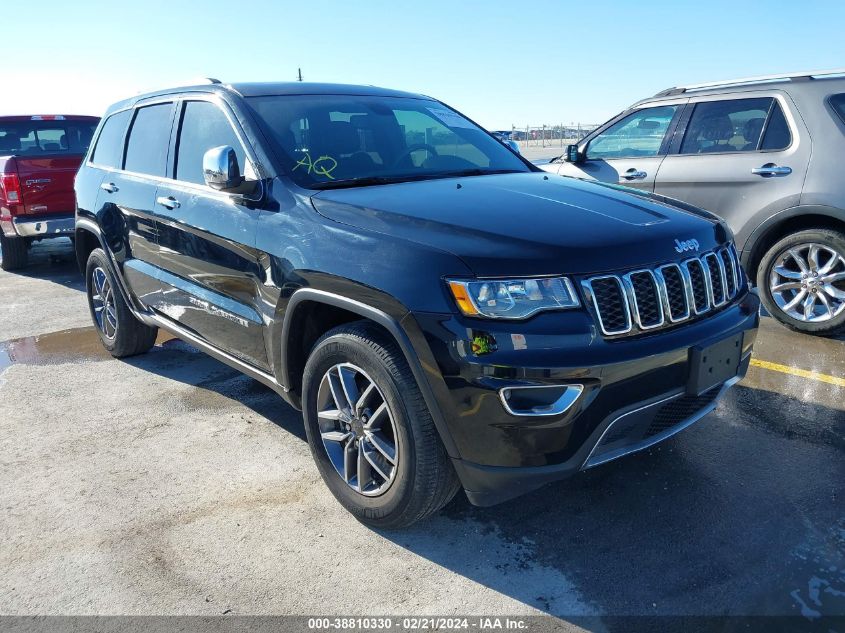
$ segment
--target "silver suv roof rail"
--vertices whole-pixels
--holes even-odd
[[[729,80],[702,83],[683,86],[672,87],[657,93],[655,97],[676,95],[692,91],[710,88],[736,86],[748,84],[764,83],[782,81],[801,81],[836,75],[845,75],[845,68],[836,68],[838,69],[810,71],[765,75]]]

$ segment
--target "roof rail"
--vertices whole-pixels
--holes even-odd
[[[790,80],[794,81],[809,80],[827,76],[838,75],[845,75],[845,68],[839,68],[828,70],[806,71],[791,73],[784,73],[765,75],[729,80],[702,83],[683,86],[671,87],[656,94],[655,97],[682,94],[686,92],[708,88],[735,86],[749,84],[764,83]]]

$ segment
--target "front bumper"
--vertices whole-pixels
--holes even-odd
[[[5,235],[9,237],[17,236],[37,239],[73,235],[74,231],[74,213],[63,213],[38,216],[16,216],[2,221],[2,229]]]
[[[495,504],[610,460],[657,443],[692,424],[714,408],[725,391],[746,373],[759,321],[759,299],[748,292],[729,307],[696,322],[628,340],[606,341],[591,328],[586,313],[549,313],[521,323],[479,321],[441,315],[414,315],[443,377],[445,389],[433,389],[457,451],[452,461],[471,502],[477,505]],[[711,344],[738,334],[742,339],[741,361],[737,374],[703,394],[687,394],[692,346]],[[581,385],[583,389],[575,402],[560,415],[526,416],[508,414],[501,398],[501,389],[517,385]],[[484,327],[483,333],[497,342],[497,350],[476,356],[468,348]]]

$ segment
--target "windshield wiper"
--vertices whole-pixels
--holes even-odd
[[[310,188],[320,190],[373,186],[406,182],[447,178],[512,173],[523,173],[519,170],[513,169],[495,169],[474,168],[450,172],[430,172],[419,174],[411,174],[391,176],[373,176],[329,181],[312,184]]]
[[[386,176],[374,176],[358,178],[335,180],[313,184],[310,188],[321,190],[341,188],[359,187],[380,185],[420,180],[430,178],[430,174],[420,175]]]

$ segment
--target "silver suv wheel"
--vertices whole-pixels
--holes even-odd
[[[779,254],[771,270],[769,281],[769,289],[772,297],[779,308],[790,317],[801,322],[813,322],[818,323],[828,321],[845,312],[845,256],[829,246],[815,243],[805,243],[790,248]]]
[[[317,413],[320,435],[330,461],[344,482],[355,491],[366,496],[376,496],[385,492],[393,482],[396,474],[399,457],[396,428],[393,416],[381,391],[372,379],[362,369],[351,363],[343,363],[332,366],[323,376],[317,394]]]

